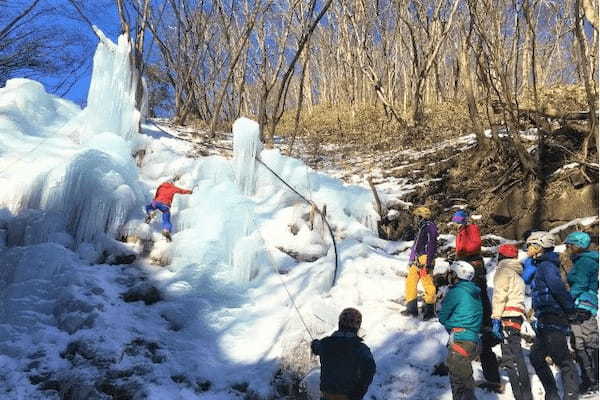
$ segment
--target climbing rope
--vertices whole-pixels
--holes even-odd
[[[266,249],[267,254],[269,258],[275,274],[279,279],[291,303],[305,330],[308,334],[312,341],[314,338],[299,309],[292,294],[291,293],[287,285],[283,279],[280,272],[276,269],[276,263],[268,249]],[[253,217],[252,221],[253,225],[263,241],[264,243],[264,238],[260,230],[258,227],[257,227]]]
[[[267,254],[276,276],[278,277],[301,323],[311,339],[311,340],[315,340],[299,309],[296,303],[294,298],[285,282],[276,267],[276,263],[268,249],[266,249]],[[257,231],[264,243],[265,242],[264,238],[260,230],[255,221],[255,216],[252,216],[251,223],[253,226],[255,231]],[[229,163],[229,169],[230,167],[233,176],[236,176],[232,166]]]
[[[332,242],[334,249],[335,261],[335,265],[333,278],[332,283],[332,287],[335,286],[336,281],[337,277],[338,267],[338,256],[337,245],[333,231],[327,219],[320,209],[314,205],[314,203],[305,198],[305,197],[290,185],[281,177],[274,171],[265,163],[261,160],[259,156],[256,156],[256,160],[264,167],[270,172],[281,182],[304,201],[311,206],[315,206],[315,210],[321,217],[328,229]]]
[[[309,200],[289,184],[279,175],[274,171],[257,155],[255,158],[257,162],[267,169],[271,173],[282,183],[305,202],[312,207],[314,206],[316,212],[320,215],[328,230],[330,235],[334,250],[335,262],[334,272],[331,287],[335,286],[337,278],[339,261],[337,245],[333,231],[326,217],[318,207],[313,202]],[[197,142],[187,139],[177,138],[157,125],[154,121],[151,121],[158,129],[170,136],[182,140],[187,141],[191,143],[198,144],[208,147],[213,147],[230,151],[234,149],[227,147],[207,144],[202,142]],[[307,180],[308,178],[308,172],[307,174]]]

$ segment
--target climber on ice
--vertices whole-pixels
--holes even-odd
[[[145,219],[145,223],[149,224],[153,218],[155,210],[158,210],[162,212],[162,233],[169,243],[172,239],[171,235],[172,225],[170,219],[170,209],[173,198],[175,194],[192,194],[194,190],[188,190],[177,187],[173,184],[180,178],[176,176],[176,177],[161,184],[157,189],[154,198],[150,204],[145,207],[147,215]]]

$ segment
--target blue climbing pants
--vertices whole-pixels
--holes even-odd
[[[171,232],[172,226],[170,219],[170,207],[163,203],[153,200],[149,206],[148,204],[145,208],[148,215],[153,211],[158,209],[162,214],[162,229],[166,231]]]

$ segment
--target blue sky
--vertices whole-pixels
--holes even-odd
[[[91,77],[93,52],[98,42],[91,29],[85,22],[65,18],[62,23],[66,24],[68,28],[78,32],[90,38],[94,44],[89,61],[86,65],[81,76],[73,86],[63,97],[73,101],[80,105],[86,101],[88,91]],[[111,40],[116,41],[118,35],[120,31],[120,24],[118,14],[113,1],[103,2],[102,8],[93,13],[85,13],[91,22],[100,28]],[[52,78],[47,77],[38,79],[48,87],[55,82]],[[51,0],[49,3],[55,2],[64,4],[64,2],[59,0]]]

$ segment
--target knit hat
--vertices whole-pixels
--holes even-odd
[[[498,247],[498,254],[507,258],[516,258],[518,255],[518,250],[516,246],[514,245],[507,244],[503,244]]]
[[[452,218],[452,222],[463,225],[466,224],[468,216],[467,212],[466,212],[463,210],[459,210],[455,212]]]
[[[352,331],[357,332],[360,328],[362,321],[362,317],[361,313],[357,310],[353,308],[346,308],[340,313],[339,318],[338,326],[340,331]]]

